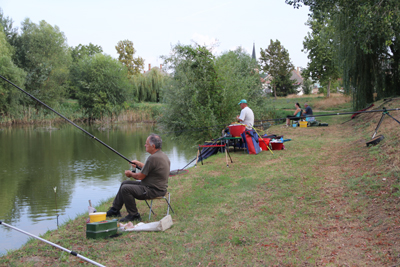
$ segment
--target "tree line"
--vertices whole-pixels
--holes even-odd
[[[160,70],[155,68],[145,74],[139,73],[144,67],[144,59],[135,56],[136,51],[131,41],[125,39],[117,43],[116,48],[119,58],[115,59],[108,55],[104,54],[101,46],[92,44],[73,47],[68,46],[66,36],[57,26],[53,26],[42,20],[38,24],[34,23],[28,18],[22,22],[20,30],[14,26],[11,18],[5,16],[0,8],[0,70],[0,74],[44,102],[51,106],[57,105],[68,99],[76,99],[88,118],[92,120],[107,116],[117,115],[129,103],[145,101],[160,102],[160,91],[167,77],[161,74]],[[0,84],[0,115],[11,118],[24,116],[28,108],[39,109],[38,104],[23,95],[10,85],[3,81]]]
[[[246,99],[255,113],[257,119],[270,118],[274,112],[264,91],[260,79],[260,69],[272,75],[272,82],[275,95],[282,96],[295,92],[290,76],[293,68],[288,52],[278,40],[272,41],[267,49],[261,49],[261,57],[258,62],[240,47],[234,51],[228,51],[216,56],[211,52],[212,48],[196,44],[190,45],[177,44],[171,48],[171,54],[164,57],[164,71],[155,68],[143,74],[144,62],[143,58],[135,56],[137,52],[132,41],[126,40],[119,41],[115,47],[119,56],[117,60],[108,55],[104,54],[101,46],[93,44],[69,47],[64,33],[56,26],[52,26],[43,20],[36,24],[27,18],[22,23],[21,29],[13,28],[13,21],[0,11],[0,74],[10,80],[50,106],[56,106],[69,99],[77,100],[80,108],[89,120],[94,120],[118,115],[122,110],[129,108],[132,103],[144,101],[165,103],[159,119],[166,129],[178,132],[193,128],[193,135],[199,138],[198,128],[207,129],[210,137],[220,132],[222,126],[232,121],[240,111],[238,103],[241,99]],[[0,86],[0,116],[12,117],[22,116],[29,111],[43,109],[33,101],[2,80]]]
[[[374,101],[374,95],[379,99],[400,94],[400,1],[396,0],[284,0],[288,4],[298,8],[304,5],[309,7],[311,13],[307,23],[312,30],[305,39],[303,43],[305,51],[309,52],[308,57],[310,61],[305,72],[306,75],[329,84],[339,77],[343,78],[345,92],[353,95],[354,109],[360,109]]]

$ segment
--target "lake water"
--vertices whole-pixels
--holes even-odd
[[[50,130],[44,126],[0,127],[0,220],[15,227],[35,235],[39,235],[57,228],[56,214],[59,213],[59,225],[88,210],[88,199],[95,206],[102,201],[115,196],[121,181],[125,180],[124,171],[130,167],[127,161],[69,123],[55,126],[58,130]],[[144,146],[147,136],[153,132],[158,133],[154,126],[146,124],[125,124],[111,127],[89,126],[80,126],[129,159],[136,159],[144,163],[149,154],[145,150]],[[163,151],[169,156],[171,163],[171,170],[182,168],[196,156],[197,148],[186,140],[178,139],[173,141],[170,137],[162,135],[163,141]],[[28,240],[28,236],[0,224],[0,256],[5,254],[8,250],[17,249]],[[54,193],[53,187],[57,187],[57,194]]]

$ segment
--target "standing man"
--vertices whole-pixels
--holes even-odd
[[[242,99],[239,103],[240,106],[242,110],[239,116],[237,116],[238,121],[244,124],[245,124],[247,129],[252,129],[252,128],[254,124],[254,114],[252,110],[248,107],[247,102],[245,99]]]
[[[118,192],[114,200],[111,208],[106,212],[108,217],[114,216],[121,217],[120,211],[124,203],[128,214],[126,217],[121,219],[120,222],[125,222],[137,220],[141,222],[141,217],[136,206],[135,199],[143,200],[163,196],[167,193],[168,181],[170,170],[170,161],[166,155],[161,150],[162,144],[162,140],[159,135],[152,134],[147,137],[145,147],[147,152],[151,154],[144,164],[134,159],[131,164],[133,168],[139,167],[143,170],[139,173],[135,173],[129,170],[125,170],[125,175],[136,180],[137,181],[127,180],[122,182]]]
[[[306,121],[313,121],[316,119],[313,116],[313,112],[311,107],[307,104],[309,103],[304,103],[305,111],[303,111],[303,115],[307,116],[306,117]]]

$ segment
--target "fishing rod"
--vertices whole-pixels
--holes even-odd
[[[88,135],[118,155],[129,162],[130,164],[134,163],[120,153],[93,135],[76,124],[52,108],[24,90],[13,83],[1,75],[0,74],[0,78],[1,78],[15,87],[30,97],[44,106],[58,115]],[[135,167],[140,170],[142,169],[137,166]]]
[[[379,110],[365,111],[345,112],[341,113],[320,114],[321,115],[309,115],[309,117],[321,117],[325,116],[344,115],[354,114],[365,113],[381,112],[394,111],[399,111],[400,109],[400,108],[388,109],[382,108],[384,109]],[[274,119],[269,119],[256,121],[258,122],[269,121],[281,120],[285,120],[288,118],[278,118]],[[306,118],[306,116],[301,116],[298,118]]]
[[[87,258],[81,255],[74,251],[69,250],[56,244],[44,239],[27,232],[15,227],[1,221],[0,220],[0,225],[3,225],[10,228],[15,230],[32,237],[51,245],[64,251],[72,255],[80,258],[94,265],[102,267],[106,267],[105,266]]]

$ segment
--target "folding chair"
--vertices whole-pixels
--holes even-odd
[[[166,202],[168,206],[167,210],[167,214],[165,215],[169,215],[169,210],[170,208],[172,212],[175,213],[172,208],[170,204],[170,194],[168,191],[165,196],[162,196],[147,200],[151,200],[150,206],[147,201],[146,199],[145,201],[150,210],[149,215],[149,221],[151,217],[152,212],[155,216],[155,212],[154,214],[152,207],[153,200],[161,199],[165,199]],[[166,197],[168,194],[168,198]]]

